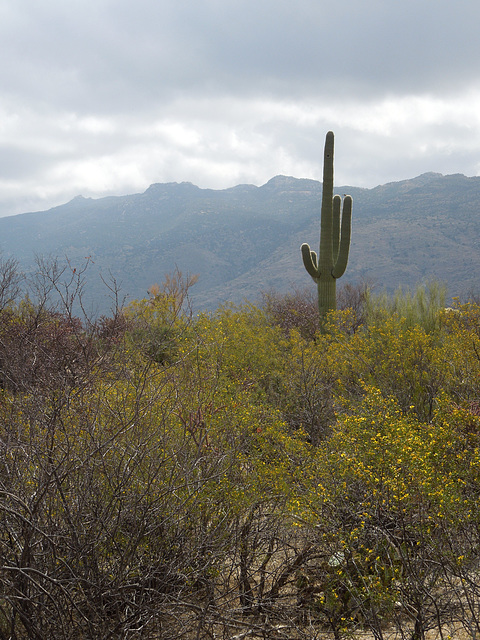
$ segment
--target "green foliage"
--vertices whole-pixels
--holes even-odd
[[[158,285],[153,285],[149,290],[150,298],[130,303],[123,313],[127,326],[127,340],[131,342],[132,348],[141,351],[152,361],[158,364],[165,365],[171,364],[177,356],[177,341],[180,334],[185,330],[187,317],[184,310],[189,288],[196,282],[197,276],[192,276],[184,279],[182,273],[177,270],[172,276],[168,275],[161,289]]]
[[[400,287],[391,298],[385,294],[375,294],[369,291],[366,300],[366,323],[373,323],[380,319],[384,319],[395,314],[404,319],[409,327],[419,325],[429,333],[439,328],[441,317],[440,312],[445,309],[447,291],[445,286],[435,281],[431,282],[425,285],[418,286],[413,293],[409,290],[403,291]]]
[[[326,136],[324,155],[323,191],[322,198],[320,247],[318,256],[305,242],[301,248],[303,261],[305,268],[317,285],[318,293],[318,303],[321,325],[322,327],[328,313],[336,309],[336,279],[344,274],[347,264],[350,244],[352,205],[352,196],[345,196],[343,204],[343,215],[341,211],[342,205],[340,196],[333,196],[334,180],[334,134],[330,131]]]

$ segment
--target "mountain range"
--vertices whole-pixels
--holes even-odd
[[[222,190],[202,189],[190,183],[153,184],[144,193],[95,199],[79,196],[65,204],[45,211],[0,218],[0,247],[4,258],[15,257],[27,275],[35,271],[35,256],[68,258],[72,266],[80,268],[88,257],[84,300],[99,313],[108,313],[111,303],[104,281],[114,278],[127,300],[145,297],[149,287],[177,268],[184,273],[199,275],[198,283],[190,291],[195,310],[212,309],[225,302],[258,301],[262,292],[274,290],[281,292],[314,285],[303,266],[299,247],[304,241],[318,249],[322,184],[314,180],[277,176],[262,186],[240,185]],[[480,177],[427,173],[412,179],[390,183],[370,189],[338,186],[335,193],[353,195],[353,221],[351,251],[346,273],[339,283],[367,281],[379,290],[390,292],[399,287],[413,287],[424,281],[435,279],[446,284],[450,297],[480,292]]]

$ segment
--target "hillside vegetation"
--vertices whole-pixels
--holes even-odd
[[[274,638],[288,640],[359,637],[390,638],[479,637],[480,621],[480,307],[471,302],[445,311],[438,288],[421,289],[414,295],[381,301],[352,286],[343,291],[343,309],[333,314],[326,334],[315,333],[315,303],[303,293],[269,294],[262,305],[225,306],[196,316],[188,312],[188,290],[193,283],[176,272],[144,298],[94,322],[72,315],[72,305],[81,292],[79,273],[44,269],[26,296],[12,263],[3,263],[0,297],[0,638],[32,639],[129,638],[195,639]],[[64,306],[48,303],[54,291]]]

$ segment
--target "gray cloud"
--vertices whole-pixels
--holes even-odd
[[[296,90],[327,98],[330,90],[380,95],[390,92],[453,91],[461,84],[478,81],[479,40],[476,32],[480,17],[480,6],[470,0],[423,2],[408,0],[392,3],[378,0],[298,1],[294,3],[275,0],[217,2],[213,0],[194,3],[182,1],[132,0],[68,2],[53,0],[37,3],[32,0],[24,0],[10,6],[1,26],[4,55],[9,61],[0,77],[12,90],[33,92],[42,102],[51,103],[52,99],[65,108],[125,109],[129,111],[136,102],[141,108],[156,99],[170,99],[180,92],[191,94],[210,92],[249,95],[267,94],[278,97],[293,97]]]

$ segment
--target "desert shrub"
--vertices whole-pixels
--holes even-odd
[[[317,464],[309,498],[304,495],[297,505],[299,518],[315,539],[318,553],[302,568],[303,590],[308,584],[310,594],[306,604],[309,614],[330,627],[335,637],[359,627],[368,626],[377,637],[383,637],[385,625],[394,623],[403,636],[422,638],[430,628],[441,632],[444,625],[451,623],[459,606],[465,611],[468,590],[466,575],[472,580],[478,569],[476,513],[465,490],[477,475],[477,449],[466,445],[465,436],[458,432],[451,405],[442,403],[431,424],[421,423],[414,414],[405,415],[394,398],[385,398],[379,390],[366,386],[364,400],[354,414],[341,416],[330,438],[317,448]],[[455,578],[459,573],[459,567],[464,567],[463,588]],[[465,616],[471,623],[479,614],[475,608],[475,615]]]
[[[299,332],[305,339],[314,339],[319,327],[318,306],[315,288],[309,287],[304,289],[300,289],[294,288],[292,292],[283,294],[273,291],[263,293],[263,307],[270,322],[275,325],[281,328],[286,335],[293,329]]]
[[[149,298],[131,302],[122,312],[127,328],[126,335],[131,344],[131,348],[142,353],[155,363],[163,365],[171,364],[177,356],[177,338],[185,329],[191,316],[188,312],[188,291],[195,284],[197,276],[184,276],[178,269],[172,274],[167,274],[162,286],[154,285],[149,289]]]

